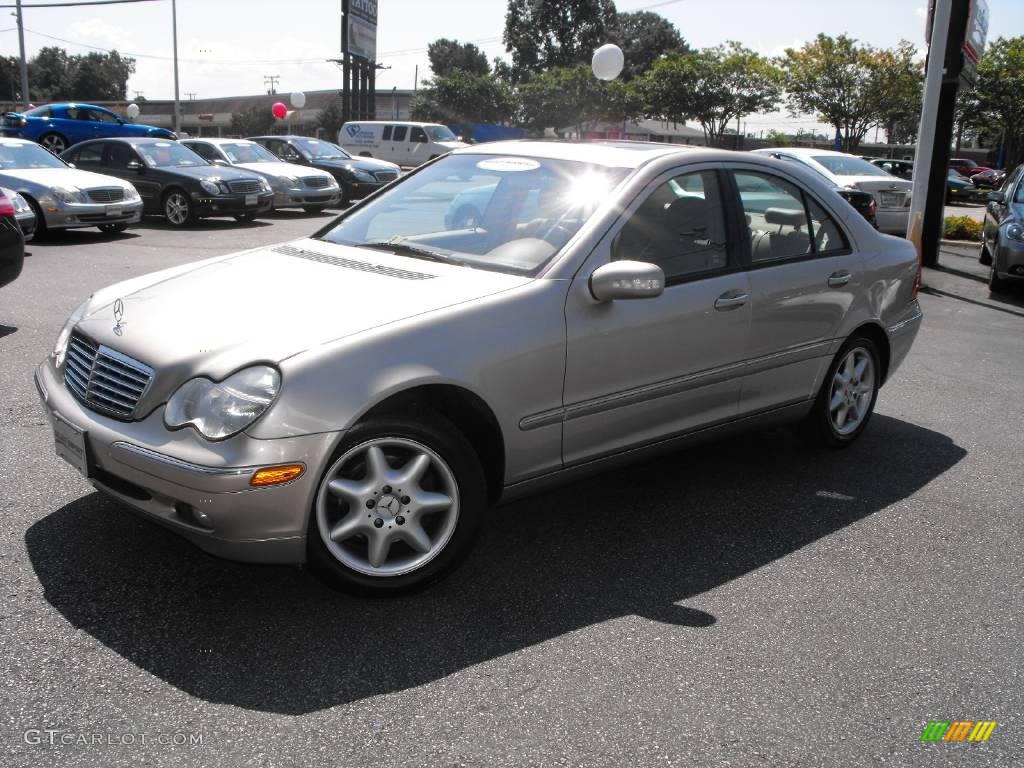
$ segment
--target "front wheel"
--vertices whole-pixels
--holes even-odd
[[[422,588],[453,570],[467,554],[479,531],[487,501],[483,472],[474,450],[463,434],[444,418],[422,414],[416,417],[372,419],[352,429],[322,477],[307,531],[308,560],[312,569],[331,586],[347,591],[368,594],[394,594]]]
[[[53,154],[58,155],[67,149],[68,145],[67,141],[62,135],[55,133],[47,133],[39,139],[39,143]]]
[[[829,448],[840,448],[848,446],[863,433],[872,415],[881,381],[881,372],[877,347],[871,339],[863,336],[854,336],[845,343],[830,366],[814,404],[804,423],[804,433],[815,442]]]
[[[172,226],[181,227],[188,225],[193,221],[194,216],[191,202],[187,194],[179,190],[173,190],[165,196],[163,208],[166,219]]]
[[[248,223],[254,221],[256,217],[256,213],[246,213],[244,214],[239,214],[234,217],[236,221],[243,223]]]
[[[110,223],[108,224],[101,224],[98,228],[105,233],[117,233],[124,232],[127,228],[128,225],[123,223]]]
[[[1000,278],[997,272],[995,263],[991,260],[990,265],[990,273],[988,283],[989,291],[992,293],[1001,293],[1007,291],[1007,280]]]
[[[991,253],[986,244],[983,237],[980,249],[979,258],[979,262],[981,265],[988,266],[992,264],[993,260]]]

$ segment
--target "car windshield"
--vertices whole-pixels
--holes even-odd
[[[347,159],[351,157],[347,152],[338,146],[332,143],[315,139],[297,139],[292,142],[307,159],[320,159],[324,160],[333,159]]]
[[[891,175],[886,171],[873,164],[858,157],[839,155],[821,155],[811,157],[814,161],[825,167],[828,171],[837,176],[887,176]]]
[[[4,170],[19,169],[58,168],[68,168],[65,163],[47,150],[34,143],[0,142],[0,169]]]
[[[158,142],[136,145],[135,148],[149,167],[177,167],[200,166],[208,165],[207,161],[190,149],[181,144],[171,141]]]
[[[457,137],[450,129],[444,126],[426,126],[424,129],[432,141],[456,141]]]
[[[232,163],[277,162],[282,162],[278,157],[264,147],[254,142],[246,141],[224,143],[218,145],[220,149]]]
[[[498,155],[469,154],[451,155],[403,179],[329,229],[322,230],[317,236],[333,243],[386,250],[404,255],[514,274],[535,275],[569,241],[630,171],[626,168],[612,168],[573,161]]]

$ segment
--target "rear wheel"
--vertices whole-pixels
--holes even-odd
[[[993,261],[991,254],[983,238],[980,249],[979,258],[979,263],[986,266],[991,265]]]
[[[109,233],[119,233],[125,231],[128,225],[123,223],[110,223],[108,224],[102,224],[98,227],[102,232]]]
[[[993,293],[999,293],[1006,292],[1008,289],[1007,280],[1000,278],[997,272],[995,263],[991,260],[990,265],[990,273],[988,283],[989,290]]]
[[[57,156],[68,148],[68,142],[63,135],[56,133],[48,133],[39,138],[39,143],[45,148]]]
[[[167,220],[172,226],[181,227],[188,225],[194,220],[193,208],[188,195],[180,190],[174,189],[165,194],[163,205],[164,214]]]
[[[477,537],[487,503],[482,467],[469,441],[448,420],[435,416],[422,414],[406,418],[390,417],[369,420],[351,430],[321,480],[307,532],[308,560],[312,569],[331,586],[347,591],[375,594],[394,594],[422,588],[453,570],[466,555]]]
[[[881,371],[877,347],[872,340],[864,336],[853,336],[845,343],[830,366],[814,404],[803,425],[805,434],[820,445],[831,448],[840,448],[848,446],[862,434],[872,415],[881,381]]]
[[[243,214],[239,214],[234,217],[236,221],[246,223],[254,221],[256,217],[256,213],[247,213]]]

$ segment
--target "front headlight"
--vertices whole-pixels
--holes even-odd
[[[57,186],[50,189],[52,195],[58,200],[66,204],[81,204],[87,202],[84,193],[79,189],[75,187],[65,187]]]
[[[358,181],[370,183],[376,182],[376,178],[370,173],[361,169],[351,168],[345,168],[344,170],[345,174]]]
[[[221,193],[221,190],[218,184],[215,180],[205,179],[200,180],[200,185],[203,189],[205,191],[212,195],[217,195]]]
[[[259,181],[260,187],[261,192],[271,192],[272,188],[265,178],[260,177]]]
[[[135,202],[140,200],[140,196],[135,187],[131,185],[126,185],[124,193],[124,200],[127,202]]]
[[[274,368],[266,365],[257,365],[238,371],[220,383],[201,377],[192,379],[181,385],[168,401],[163,419],[167,426],[173,428],[191,425],[203,436],[210,440],[220,440],[240,432],[257,419],[271,404],[279,391],[281,374]]]
[[[294,190],[298,190],[302,188],[302,184],[297,177],[287,176],[279,176],[278,180],[282,188]]]
[[[1006,236],[1011,239],[1019,241],[1024,241],[1024,228],[1019,224],[1013,223],[1006,227]]]
[[[91,297],[76,308],[69,317],[59,334],[56,340],[53,352],[55,366],[59,368],[63,363],[70,336],[75,326],[83,317],[91,301]]]

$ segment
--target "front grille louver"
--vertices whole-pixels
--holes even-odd
[[[417,272],[339,257],[310,250],[290,245],[281,245],[270,249],[274,252],[286,255],[354,270],[373,273],[408,280],[420,280],[433,279],[436,275]]]
[[[130,420],[133,416],[137,405],[153,377],[153,368],[102,345],[96,345],[77,333],[73,333],[68,343],[64,366],[64,382],[69,391],[89,409],[123,420]]]

